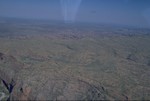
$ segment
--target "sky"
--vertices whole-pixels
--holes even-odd
[[[78,5],[78,8],[76,12],[74,22],[88,22],[105,23],[116,24],[134,26],[142,27],[146,27],[150,28],[150,0],[81,0],[80,5]],[[0,0],[0,17],[8,17],[36,19],[60,20],[63,21],[64,19],[64,10],[63,12],[64,7],[62,7],[61,2],[59,2],[63,0]],[[68,17],[70,13],[74,8],[72,7],[77,7],[74,2],[73,4],[69,3],[67,9],[69,9],[68,13]],[[66,2],[65,0],[62,1]],[[74,1],[76,0],[71,0]]]

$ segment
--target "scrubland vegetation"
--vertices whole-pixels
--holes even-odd
[[[33,22],[19,21],[13,21],[11,22],[7,21],[0,24],[0,77],[1,81],[0,88],[0,99],[2,95],[2,93],[6,94],[4,99],[17,100],[78,100],[146,100],[150,100],[150,30],[148,29],[132,28],[116,26],[98,25],[86,25],[82,24],[70,25],[65,25],[61,23],[56,24],[43,22],[44,23],[39,22],[37,23]]]

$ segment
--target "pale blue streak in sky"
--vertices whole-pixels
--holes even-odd
[[[116,24],[127,25],[142,27],[149,27],[150,29],[150,0],[82,0],[81,4],[79,8],[79,11],[77,12],[76,21],[87,22],[106,23]],[[10,17],[23,18],[42,19],[59,20],[63,20],[62,8],[60,2],[60,0],[0,0],[0,16],[3,17]]]

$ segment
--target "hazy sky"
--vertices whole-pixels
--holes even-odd
[[[144,27],[149,27],[150,29],[150,0],[82,0],[81,4],[80,5],[79,10],[76,17],[76,21],[96,22],[105,23],[112,23],[117,24],[130,25]],[[12,17],[25,18],[42,19],[59,20],[63,20],[62,9],[60,4],[60,0],[0,0],[0,16],[5,17]]]

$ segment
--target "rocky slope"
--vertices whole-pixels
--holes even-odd
[[[14,100],[78,100],[82,99],[93,100],[103,100],[107,98],[107,92],[106,92],[104,87],[97,82],[90,80],[77,77],[68,73],[61,72],[56,69],[52,70],[52,68],[43,67],[36,69],[38,68],[24,68],[24,65],[20,63],[12,56],[7,55],[3,53],[0,53],[0,75],[2,83],[9,93],[9,98],[7,99]],[[0,93],[4,94],[3,92]]]

